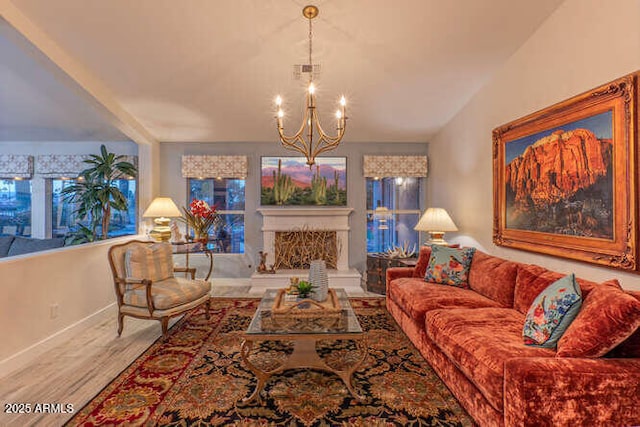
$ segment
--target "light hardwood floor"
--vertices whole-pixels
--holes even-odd
[[[16,403],[30,403],[33,410],[35,404],[41,403],[72,404],[76,411],[80,409],[162,335],[158,321],[139,320],[126,316],[124,329],[121,338],[116,335],[116,309],[111,317],[95,326],[87,329],[79,335],[43,354],[23,368],[0,379],[0,393],[2,408],[0,415],[0,426],[61,426],[72,417],[73,413],[44,414],[5,414],[5,404]],[[213,286],[212,296],[233,297],[247,296],[248,286]],[[170,324],[170,327],[179,319],[175,318]],[[362,295],[370,295],[363,291]]]

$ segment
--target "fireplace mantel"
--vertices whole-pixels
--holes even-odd
[[[267,264],[274,264],[274,254],[275,232],[280,231],[291,231],[297,228],[307,228],[311,230],[326,230],[335,231],[341,250],[338,255],[337,270],[345,270],[349,269],[348,255],[349,251],[349,215],[353,212],[353,208],[333,207],[263,207],[256,209],[263,215],[263,249],[267,254]]]
[[[361,291],[361,275],[357,270],[349,268],[349,217],[354,209],[346,207],[262,207],[257,209],[263,217],[262,233],[263,237],[263,251],[267,253],[266,262],[267,266],[274,264],[274,248],[276,232],[307,228],[311,230],[324,230],[335,231],[339,247],[336,269],[328,272],[330,286],[343,288],[350,292],[356,292]],[[303,277],[308,274],[308,270],[280,270],[275,274],[265,274],[253,273],[251,279],[252,287],[250,293],[255,294],[263,293],[266,288],[280,288],[287,285],[290,277]]]

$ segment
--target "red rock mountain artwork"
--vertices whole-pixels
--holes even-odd
[[[606,194],[607,180],[611,180],[612,141],[608,139],[599,139],[588,129],[576,129],[571,131],[558,130],[527,147],[523,153],[506,165],[505,176],[507,195],[507,222],[518,228],[566,234],[573,234],[602,237],[607,235],[611,216],[610,207],[610,195]]]

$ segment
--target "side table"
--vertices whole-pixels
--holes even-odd
[[[417,262],[417,258],[391,258],[383,253],[371,253],[367,255],[367,291],[384,295],[386,292],[386,270],[391,267],[414,267]]]
[[[190,254],[203,253],[209,259],[209,264],[208,271],[204,279],[205,281],[209,279],[211,275],[213,267],[213,251],[211,250],[205,245],[201,243],[193,242],[181,243],[183,242],[172,242],[174,254],[184,254],[186,267],[189,268],[189,260]]]

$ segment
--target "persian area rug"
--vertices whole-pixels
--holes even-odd
[[[383,298],[356,298],[350,300],[368,339],[369,355],[353,378],[354,387],[368,398],[364,404],[352,397],[339,377],[331,373],[305,369],[289,370],[270,378],[263,391],[263,404],[253,403],[244,406],[238,402],[251,394],[257,384],[254,374],[243,365],[240,353],[243,332],[248,326],[259,303],[258,299],[231,299],[213,298],[211,318],[206,320],[203,307],[184,316],[170,331],[166,342],[160,339],[126,369],[68,422],[70,426],[114,425],[175,426],[254,426],[374,426],[383,425],[420,426],[472,426],[473,422],[386,311]],[[353,360],[356,345],[350,341],[320,341],[317,352],[333,367],[342,360]],[[251,362],[271,366],[293,349],[291,343],[266,342]]]

